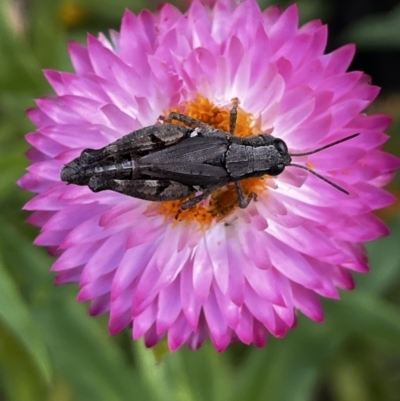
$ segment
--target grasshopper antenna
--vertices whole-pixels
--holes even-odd
[[[297,164],[292,164],[292,163],[287,166],[292,166],[303,169],[311,173],[319,178],[325,182],[329,184],[345,194],[349,195],[349,192],[347,191],[343,188],[329,180],[321,175],[317,173],[311,169],[305,166]]]
[[[341,139],[326,145],[320,148],[315,149],[315,150],[303,153],[294,154],[290,154],[290,156],[303,156],[313,154],[321,151],[336,145],[349,140],[361,134],[357,133]]]
[[[329,184],[340,191],[348,195],[350,193],[343,188],[331,181],[307,167],[302,165],[292,163],[288,165],[291,166],[303,169],[309,172],[325,182]],[[293,154],[290,154],[290,156],[303,156],[313,154],[321,151],[341,143],[349,140],[359,135],[359,133],[357,133],[341,139],[309,152]]]

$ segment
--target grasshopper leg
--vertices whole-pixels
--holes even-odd
[[[210,195],[217,189],[221,186],[215,186],[210,188],[205,189],[202,193],[188,200],[181,205],[181,210],[186,210],[194,206],[200,202],[205,199]]]
[[[100,149],[84,149],[81,154],[80,156],[80,160],[84,165],[88,165],[88,164],[100,161],[104,158],[111,156],[117,155],[118,153],[118,147],[114,144],[112,144]]]
[[[251,192],[249,196],[246,198],[241,184],[240,181],[235,181],[235,186],[238,198],[239,207],[243,209],[244,209],[249,205],[252,200],[256,200],[257,196],[257,194],[253,192]]]
[[[186,210],[194,206],[209,196],[216,190],[222,186],[217,185],[212,187],[204,189],[202,193],[188,200],[181,205],[181,210]],[[235,186],[238,198],[239,207],[244,209],[249,205],[252,200],[256,200],[257,196],[253,191],[250,195],[246,198],[240,182],[236,180]]]
[[[99,192],[105,190],[110,190],[129,196],[150,201],[167,201],[181,199],[190,195],[195,191],[192,187],[169,180],[129,180],[104,179],[94,176],[89,180],[88,187],[94,192]]]
[[[230,134],[234,136],[235,135],[235,131],[237,119],[237,110],[239,103],[239,99],[236,97],[232,99],[232,108],[230,111],[230,126],[229,124],[230,130]]]
[[[171,112],[167,118],[160,116],[160,120],[161,119],[167,122],[171,122],[172,120],[176,120],[184,123],[194,125],[202,129],[210,129],[211,127],[207,124],[201,121],[183,114],[174,112]]]

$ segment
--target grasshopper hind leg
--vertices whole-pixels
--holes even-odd
[[[186,124],[193,125],[202,129],[208,130],[213,128],[211,126],[197,119],[193,118],[181,113],[171,112],[167,118],[161,116],[158,118],[166,122],[170,122],[174,120],[182,122]],[[235,134],[236,123],[237,119],[237,111],[239,104],[239,99],[236,97],[232,99],[232,107],[230,111],[230,117],[229,122],[230,134],[233,135]]]
[[[216,190],[221,187],[221,185],[217,185],[212,187],[204,189],[202,193],[184,202],[181,206],[181,210],[186,210],[194,206],[205,199],[209,196]],[[235,186],[237,194],[239,206],[240,208],[245,209],[249,205],[252,200],[256,200],[257,196],[254,192],[250,193],[248,197],[246,198],[240,182],[235,182]]]
[[[204,190],[203,191],[202,193],[184,202],[181,206],[181,210],[186,210],[194,206],[211,195],[214,191],[220,187],[221,186],[217,186],[209,188],[208,188]]]
[[[81,154],[79,158],[81,162],[85,165],[92,164],[90,163],[98,162],[105,158],[110,156],[114,156],[117,154],[118,150],[116,146],[112,144],[100,149],[84,149]]]
[[[168,123],[174,120],[182,122],[186,124],[193,125],[202,129],[206,129],[207,130],[211,128],[213,128],[212,127],[205,123],[201,121],[183,114],[174,112],[172,112],[168,115],[168,119],[162,116],[158,117]]]
[[[168,180],[127,180],[107,179],[103,179],[99,177],[92,176],[88,184],[89,188],[94,192],[99,192],[105,190],[111,190],[132,197],[150,201],[168,201],[181,199],[190,195],[195,191],[192,187]]]

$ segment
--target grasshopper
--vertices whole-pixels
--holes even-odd
[[[246,208],[252,200],[256,198],[256,193],[250,193],[246,198],[240,180],[251,177],[260,177],[264,175],[277,176],[288,166],[304,169],[344,193],[349,194],[345,189],[303,165],[292,163],[292,157],[312,154],[354,138],[360,134],[354,134],[309,152],[294,154],[290,154],[284,141],[269,134],[263,133],[245,138],[235,137],[238,101],[234,98],[230,116],[230,133],[214,128],[200,121],[180,113],[170,113],[168,118],[160,117],[163,123],[142,128],[122,137],[101,149],[84,149],[80,156],[64,166],[61,172],[61,179],[69,184],[86,185],[94,192],[110,190],[147,201],[169,201],[193,197],[183,202],[180,209],[185,210],[192,207],[208,197],[216,190],[231,183],[235,184],[239,208]],[[187,125],[171,124],[174,119]]]

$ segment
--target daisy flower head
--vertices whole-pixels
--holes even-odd
[[[46,77],[54,89],[55,95],[37,100],[37,107],[27,112],[38,129],[26,137],[32,148],[27,152],[31,165],[18,184],[36,195],[24,208],[32,212],[28,221],[42,229],[34,244],[47,247],[57,258],[52,268],[58,284],[79,283],[78,301],[90,301],[90,315],[109,313],[109,331],[114,335],[129,325],[134,339],[143,337],[147,346],[153,346],[166,336],[171,351],[185,345],[196,350],[208,338],[219,352],[235,341],[263,347],[269,334],[282,338],[296,323],[297,310],[316,321],[322,321],[323,313],[319,297],[338,298],[338,289],[353,289],[351,271],[367,272],[368,265],[363,243],[389,233],[387,227],[371,212],[393,203],[394,197],[380,188],[389,182],[399,164],[398,159],[379,150],[388,137],[383,133],[391,119],[384,115],[368,115],[362,112],[374,99],[379,91],[361,71],[346,72],[356,50],[351,44],[325,55],[327,27],[317,20],[299,27],[297,6],[293,5],[284,10],[274,6],[262,11],[254,0],[246,0],[238,5],[232,0],[219,0],[211,9],[194,1],[184,15],[167,3],[155,14],[145,10],[138,15],[125,11],[120,32],[110,31],[110,37],[88,35],[87,46],[70,42],[69,51],[75,72],[45,71]],[[239,99],[235,136],[244,138],[263,133],[282,139],[287,144],[290,154],[306,153],[354,134],[359,136],[317,153],[294,157],[293,161],[314,171],[342,188],[346,194],[303,169],[289,166],[278,176],[251,177],[241,181],[244,194],[254,193],[257,197],[245,208],[239,208],[236,186],[231,184],[218,189],[200,203],[184,211],[179,210],[184,200],[150,202],[108,190],[94,194],[87,186],[68,185],[59,178],[64,165],[79,157],[84,149],[100,149],[134,131],[156,124],[160,115],[179,112],[226,132],[230,132],[230,113],[233,98]]]

